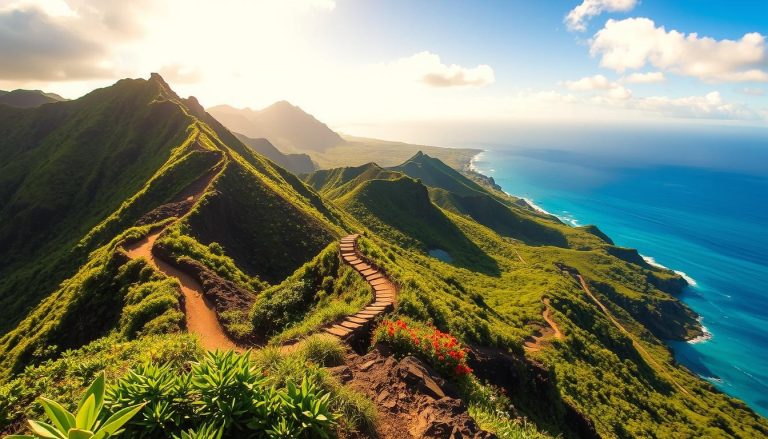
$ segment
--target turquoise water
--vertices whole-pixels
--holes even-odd
[[[761,415],[768,416],[768,252],[768,176],[752,169],[748,172],[716,170],[716,167],[666,166],[644,162],[636,157],[624,161],[618,154],[609,160],[595,160],[596,154],[553,150],[498,147],[489,150],[477,157],[474,164],[479,171],[491,176],[509,193],[530,199],[538,206],[574,225],[596,224],[619,245],[637,248],[642,255],[651,257],[658,263],[684,273],[692,285],[680,297],[699,314],[711,338],[698,343],[670,342],[677,360],[725,392],[743,400]],[[722,156],[737,154],[724,148]]]

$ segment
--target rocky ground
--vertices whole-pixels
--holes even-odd
[[[378,434],[380,438],[490,438],[495,436],[482,430],[468,414],[467,407],[458,397],[457,390],[416,357],[408,356],[399,360],[389,355],[382,348],[378,347],[365,355],[349,354],[345,364],[329,370],[345,384],[371,398],[376,404],[379,415],[379,429]]]

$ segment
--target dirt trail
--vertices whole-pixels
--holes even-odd
[[[575,274],[582,288],[585,292],[598,306],[606,316],[619,330],[630,338],[634,347],[641,355],[648,362],[656,369],[660,372],[683,393],[689,396],[692,395],[667,372],[665,367],[658,363],[625,327],[617,320],[603,303],[592,293],[583,277],[579,274]]]
[[[184,309],[186,317],[186,325],[189,332],[198,335],[204,348],[208,350],[221,350],[238,349],[236,345],[226,336],[219,322],[212,303],[205,298],[202,286],[192,277],[158,258],[153,255],[151,249],[162,230],[160,230],[131,245],[125,247],[126,252],[131,259],[144,258],[154,267],[166,275],[175,278],[179,281],[184,298]]]
[[[358,333],[367,329],[375,318],[393,309],[397,293],[397,288],[386,275],[377,268],[368,263],[357,247],[357,240],[360,235],[354,234],[341,238],[340,250],[342,259],[364,277],[374,292],[374,299],[372,303],[359,313],[347,317],[340,322],[329,326],[324,329],[326,332],[346,340]]]
[[[188,331],[199,336],[202,346],[208,350],[227,350],[234,349],[239,351],[243,350],[228,338],[221,327],[213,305],[205,296],[203,287],[194,278],[155,256],[152,252],[152,248],[157,238],[165,229],[163,228],[132,244],[123,247],[130,259],[145,258],[152,266],[166,275],[175,278],[179,281],[184,299],[184,309]],[[179,200],[197,201],[207,189],[222,168],[220,163],[198,180],[193,183],[179,195]],[[188,203],[187,212],[195,204]]]
[[[536,336],[532,336],[529,340],[524,343],[524,347],[530,351],[540,351],[546,342],[552,338],[563,339],[564,337],[558,326],[551,316],[551,307],[549,299],[545,297],[542,301],[546,307],[542,313],[543,318],[550,327],[545,327],[540,330],[540,335]]]

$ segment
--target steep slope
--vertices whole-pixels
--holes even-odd
[[[97,90],[80,99],[30,109],[0,108],[0,153],[5,159],[0,165],[0,282],[0,302],[11,318],[0,323],[1,330],[7,330],[25,314],[24,310],[45,296],[78,265],[95,245],[88,246],[74,256],[70,255],[75,244],[105,217],[120,207],[123,202],[138,192],[172,156],[172,150],[187,138],[188,117],[168,100],[156,100],[163,86],[157,81],[124,80],[107,89]],[[184,157],[174,156],[176,178],[171,178],[148,197],[167,197],[218,159],[203,151],[195,151]]]
[[[448,166],[441,161],[431,157],[419,151],[412,157],[400,165],[388,168],[392,170],[401,172],[415,179],[420,179],[427,186],[436,188],[440,188],[461,196],[474,195],[489,195],[488,191],[478,184],[468,179],[452,168]]]
[[[366,181],[376,179],[390,180],[400,178],[403,174],[396,172],[387,170],[374,163],[370,163],[357,167],[348,167],[317,171],[309,175],[305,179],[306,183],[319,193],[330,199],[335,199],[349,192],[360,184]]]
[[[0,95],[0,104],[20,108],[33,108],[48,103],[64,101],[65,99],[58,95],[53,93],[47,93],[40,90],[28,90],[19,89],[8,92],[3,91]]]
[[[267,139],[261,138],[255,139],[239,134],[235,133],[238,139],[255,152],[266,157],[287,170],[297,175],[308,174],[316,170],[316,166],[307,154],[284,154],[272,145]]]
[[[285,151],[322,151],[342,142],[341,137],[321,122],[299,108],[285,101],[280,101],[261,110],[239,109],[224,105],[207,109],[211,114],[231,130],[252,138],[265,138]]]
[[[2,225],[3,261],[13,261],[2,266],[2,301],[12,319],[4,320],[5,329],[15,328],[0,339],[0,370],[17,370],[24,365],[57,355],[63,349],[78,347],[115,329],[134,335],[181,328],[179,293],[170,282],[160,308],[154,299],[146,284],[166,279],[161,273],[150,275],[141,260],[129,261],[122,249],[124,243],[134,242],[159,227],[169,226],[154,246],[167,260],[187,267],[206,279],[203,287],[242,295],[246,303],[269,282],[278,282],[315,256],[341,233],[343,223],[340,216],[296,177],[246,147],[205,112],[194,99],[180,99],[157,74],[149,80],[125,80],[76,100],[26,110],[0,107],[3,139],[0,152],[14,160],[3,165],[0,192],[3,200]],[[168,226],[169,218],[188,212],[182,219]]]
[[[553,245],[565,247],[569,244],[559,221],[552,217],[538,214],[520,204],[516,198],[494,193],[463,175],[440,161],[425,154],[419,152],[401,165],[390,168],[422,181],[425,185],[431,188],[430,195],[433,202],[443,208],[459,214],[466,215],[502,235],[520,240],[532,245]]]
[[[497,264],[467,238],[459,228],[436,206],[430,201],[427,188],[422,184],[406,176],[389,180],[374,179],[362,182],[348,193],[336,200],[339,205],[373,231],[404,247],[415,248],[425,253],[432,251],[446,251],[455,265],[489,273],[498,273]]]

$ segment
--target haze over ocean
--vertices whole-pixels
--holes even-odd
[[[727,132],[689,135],[679,131],[664,136],[662,132],[580,131],[569,140],[568,133],[542,134],[532,147],[524,146],[525,140],[515,139],[515,146],[501,145],[485,146],[486,152],[475,158],[474,167],[492,178],[508,193],[530,199],[539,207],[574,225],[595,224],[619,245],[637,248],[642,255],[653,258],[655,262],[684,273],[693,282],[681,297],[700,317],[713,338],[699,343],[671,342],[677,360],[727,393],[743,400],[758,413],[768,417],[768,264],[768,171],[768,137],[760,131],[736,138]],[[583,148],[572,148],[575,143],[581,143]]]

